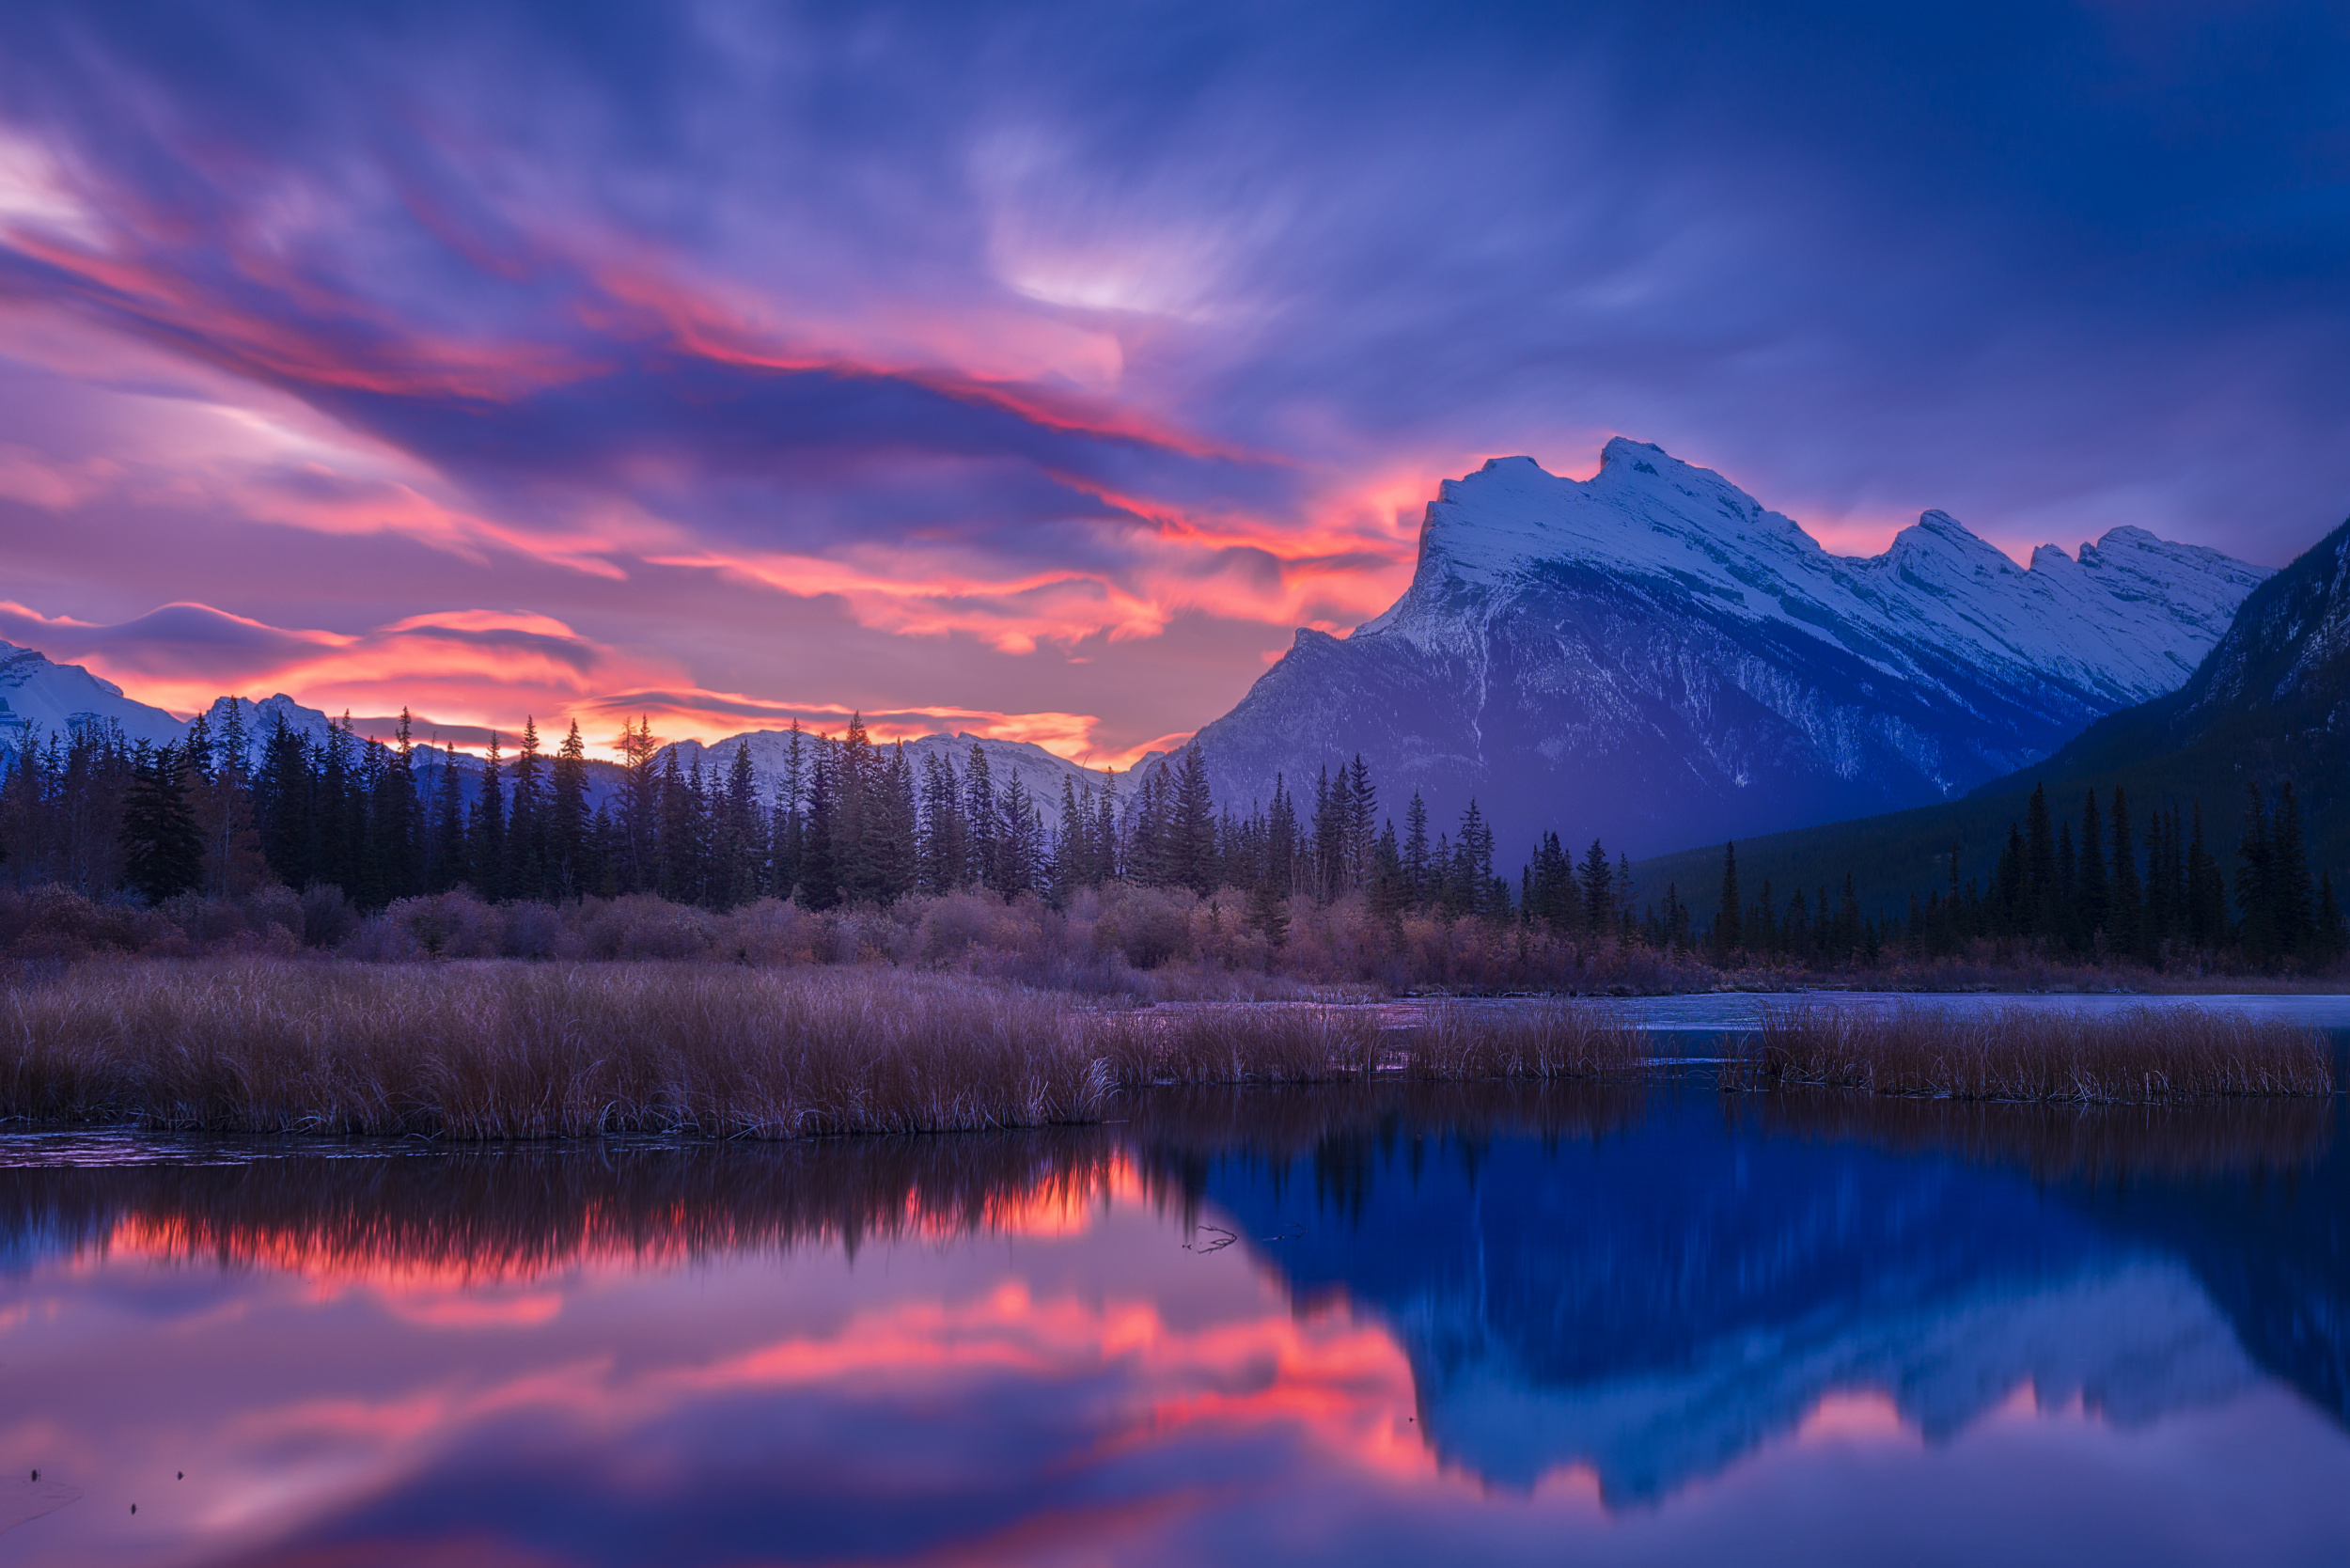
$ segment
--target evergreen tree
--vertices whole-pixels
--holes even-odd
[[[1203,749],[1196,743],[1184,746],[1181,771],[1173,791],[1168,850],[1170,881],[1203,897],[1214,891],[1218,880],[1215,861],[1214,815]]]
[[[150,903],[200,889],[203,876],[204,834],[189,798],[186,776],[192,771],[185,752],[171,745],[140,755],[123,808],[119,833],[126,881]]]
[[[998,810],[996,795],[987,755],[979,743],[974,742],[964,774],[964,782],[969,861],[966,883],[1000,891],[1002,883],[997,844]]]
[[[1734,853],[1734,841],[1726,843],[1719,908],[1713,928],[1713,949],[1717,962],[1725,962],[1741,949],[1743,943],[1741,925],[1742,912]]]
[[[1605,934],[1614,924],[1615,906],[1612,870],[1601,841],[1595,838],[1585,853],[1580,874],[1581,906],[1579,925],[1592,935]]]
[[[469,881],[474,891],[485,900],[495,902],[506,896],[504,878],[508,862],[503,773],[500,756],[500,736],[494,729],[486,746],[482,771],[467,830]]]
[[[2099,933],[2109,933],[2111,917],[2110,897],[2103,849],[2104,837],[2095,790],[2092,789],[2086,794],[2083,809],[2076,899],[2077,921],[2085,942],[2092,951]]]
[[[937,895],[951,892],[966,885],[969,874],[969,849],[963,805],[951,758],[943,751],[932,751],[925,758],[921,797],[922,848],[922,885],[925,891]]]
[[[584,897],[598,882],[593,861],[585,742],[577,722],[573,719],[550,768],[545,820],[546,862],[544,886],[547,897],[567,900]]]
[[[1402,863],[1409,908],[1425,908],[1435,895],[1432,881],[1432,863],[1428,829],[1428,812],[1420,793],[1416,790],[1406,812],[1406,832],[1402,847]]]

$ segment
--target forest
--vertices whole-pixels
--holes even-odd
[[[743,747],[714,774],[631,721],[617,739],[618,785],[599,790],[576,723],[550,755],[529,724],[509,754],[495,736],[480,760],[411,741],[406,715],[390,742],[361,738],[343,721],[311,736],[277,719],[257,736],[243,732],[232,705],[223,726],[199,716],[184,743],[155,748],[93,725],[0,755],[0,881],[15,888],[64,887],[87,902],[160,907],[283,888],[367,917],[452,895],[497,908],[649,899],[719,915],[768,902],[816,915],[973,895],[1059,912],[1086,892],[1151,888],[1183,895],[1251,933],[1250,960],[1280,954],[1301,912],[1340,910],[1401,941],[1405,921],[1653,955],[1675,964],[1810,971],[1957,963],[2318,971],[2341,961],[2350,939],[2329,874],[2312,877],[2294,787],[2250,788],[2232,849],[2217,850],[2201,810],[2156,812],[2137,828],[2123,791],[2087,792],[2078,817],[2059,820],[2039,790],[1986,883],[1961,879],[1954,847],[1946,884],[1913,893],[1905,916],[1864,913],[1846,876],[1841,887],[1741,890],[1734,844],[1723,847],[1718,897],[1700,914],[1676,886],[1637,888],[1629,862],[1594,839],[1579,855],[1547,832],[1511,879],[1496,870],[1495,839],[1474,799],[1444,828],[1415,792],[1395,821],[1360,756],[1292,791],[1285,778],[1245,813],[1212,797],[1198,746],[1132,774],[1064,781],[1059,800],[1036,800],[1017,776],[995,779],[985,748],[913,764],[903,746],[874,743],[855,719],[838,736],[791,729],[778,778],[759,780]],[[1539,981],[1539,964],[1480,970]]]

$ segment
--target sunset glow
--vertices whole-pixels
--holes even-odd
[[[2118,182],[2029,66],[1981,73],[1926,29],[1794,17],[1766,39],[1739,24],[1496,17],[1496,31],[1391,18],[1300,79],[1305,17],[1203,16],[1198,53],[1146,65],[1071,26],[889,8],[852,22],[724,6],[666,20],[606,18],[553,52],[494,7],[410,27],[317,14],[117,18],[45,3],[13,8],[0,44],[0,529],[11,545],[0,632],[180,713],[230,690],[380,719],[407,707],[459,742],[643,709],[671,736],[710,738],[794,713],[887,712],[900,734],[952,725],[1116,763],[1225,712],[1300,625],[1341,633],[1384,609],[1409,578],[1419,513],[1442,479],[1514,451],[1580,475],[1618,431],[1721,470],[1841,551],[1873,552],[1926,507],[1945,507],[2017,557],[2129,522],[2273,564],[2333,522],[2350,478],[2311,368],[2338,359],[2342,326],[2236,280],[2298,276],[2340,236],[2292,227],[2291,96],[2217,158],[2250,180],[2227,219],[2181,205],[2193,181]],[[2009,54],[2115,84],[2098,136],[2145,139],[2207,46],[2168,15],[2105,13],[2092,24],[2017,19]],[[2040,200],[1997,148],[2078,149],[2029,178],[2129,191],[2103,224]],[[1918,190],[2007,205],[1954,218]],[[2248,14],[2230,48],[2278,49]]]

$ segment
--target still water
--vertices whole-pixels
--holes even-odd
[[[34,1564],[521,1564],[1425,1562],[2350,1562],[2350,1165],[2333,1104],[2085,1114],[1786,1094],[1727,1098],[1691,1082],[1612,1088],[1219,1093],[1155,1098],[1107,1129],[776,1147],[580,1147],[500,1152],[153,1143],[118,1137],[0,1138],[0,1561]]]

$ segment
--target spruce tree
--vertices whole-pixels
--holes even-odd
[[[2111,915],[2110,891],[2106,868],[2103,827],[2095,791],[2092,789],[2086,794],[2083,809],[2076,898],[2079,928],[2088,949],[2094,952],[2099,933],[2109,933]]]
[[[500,736],[494,729],[490,735],[467,831],[469,881],[474,891],[486,901],[496,902],[506,896],[504,880],[507,864],[503,771],[500,755]]]
[[[1725,962],[1741,949],[1744,941],[1741,927],[1742,910],[1734,852],[1734,841],[1726,842],[1719,904],[1712,933],[1716,962]]]
[[[551,767],[546,816],[547,871],[545,887],[549,896],[567,900],[580,897],[591,890],[597,880],[592,861],[586,747],[578,724],[573,720]]]
[[[997,845],[998,812],[996,795],[987,755],[982,746],[974,741],[964,773],[968,863],[965,884],[996,889],[1000,884]]]
[[[185,752],[168,745],[139,757],[123,807],[119,837],[127,883],[151,903],[198,889],[202,883],[204,837],[189,797],[186,776],[190,769]]]
[[[1171,880],[1203,897],[1214,891],[1218,879],[1215,862],[1214,814],[1203,749],[1196,743],[1184,746],[1183,764],[1173,792],[1171,831]]]

